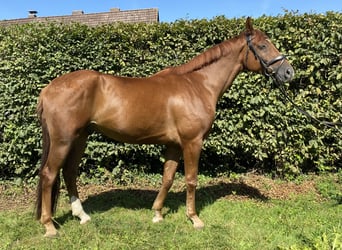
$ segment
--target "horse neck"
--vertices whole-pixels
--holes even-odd
[[[211,93],[214,97],[216,103],[218,100],[231,85],[236,76],[243,70],[244,50],[245,46],[244,41],[241,40],[240,36],[229,41],[229,52],[225,53],[217,60],[199,70],[198,73],[202,74],[206,80],[204,82],[205,86]]]

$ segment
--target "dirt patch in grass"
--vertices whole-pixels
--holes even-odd
[[[299,195],[312,194],[316,195],[318,199],[320,196],[316,188],[315,180],[309,178],[306,180],[296,182],[292,182],[279,180],[275,180],[258,175],[248,175],[241,180],[248,186],[253,187],[260,191],[263,195],[271,199],[290,199]]]
[[[19,186],[14,184],[8,183],[4,184],[0,184],[0,211],[5,211],[14,210],[12,211],[22,210],[26,209],[31,206],[33,211],[35,199],[36,190],[34,188],[26,186],[27,185]]]
[[[225,177],[207,179],[199,183],[198,194],[200,197],[202,193],[211,194],[218,199],[243,200],[252,199],[281,199],[279,200],[291,199],[297,196],[309,194],[315,196],[319,201],[321,197],[314,182],[318,181],[318,177],[309,177],[303,180],[292,182],[281,180],[275,180],[261,175],[253,174],[247,174],[234,179]],[[36,191],[34,187],[30,187],[25,185],[21,186],[8,183],[0,184],[0,211],[17,210],[23,210],[32,207],[32,212],[34,207]],[[117,186],[111,183],[106,183],[103,185],[93,184],[79,185],[79,191],[81,200],[85,200],[90,196],[95,196],[102,193],[111,191],[132,189],[136,191],[141,189],[141,195],[145,195],[157,194],[159,187],[151,185],[139,185],[137,183],[125,186]],[[175,180],[174,185],[170,192],[179,193],[185,191],[185,185],[183,179]],[[62,185],[61,193],[66,195],[66,190]]]

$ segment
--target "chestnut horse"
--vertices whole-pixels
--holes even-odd
[[[37,196],[37,217],[45,227],[47,237],[57,236],[57,231],[52,220],[52,214],[55,210],[58,196],[60,169],[62,171],[71,204],[72,214],[80,218],[82,225],[91,219],[84,211],[80,202],[76,185],[79,163],[85,148],[88,134],[93,130],[100,132],[116,141],[139,144],[162,144],[166,146],[165,162],[161,188],[153,204],[154,215],[153,222],[163,221],[162,210],[164,201],[173,182],[176,170],[181,156],[184,160],[186,191],[186,214],[196,228],[202,228],[204,224],[197,215],[195,208],[195,191],[197,183],[198,165],[203,141],[207,136],[214,120],[217,101],[231,85],[234,79],[241,71],[246,70],[270,75],[280,82],[290,81],[294,75],[294,70],[283,55],[282,56],[264,33],[253,28],[250,18],[247,18],[245,31],[233,38],[225,41],[209,49],[183,65],[167,68],[149,77],[143,78],[118,77],[93,71],[81,70],[63,75],[55,79],[41,91],[37,109],[43,133],[43,152]]]

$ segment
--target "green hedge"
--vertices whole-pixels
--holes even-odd
[[[28,179],[36,176],[41,152],[41,132],[36,118],[35,109],[40,90],[54,78],[68,72],[80,69],[92,69],[112,74],[130,76],[146,76],[154,73],[167,66],[184,63],[207,48],[226,39],[239,34],[244,28],[245,19],[227,19],[223,17],[218,17],[211,20],[180,20],[173,23],[149,24],[117,24],[101,26],[93,28],[77,24],[68,25],[56,24],[31,24],[0,28],[0,178],[21,178]],[[231,90],[226,93],[218,105],[217,117],[202,154],[200,171],[210,173],[226,171],[245,171],[254,169],[279,174],[296,174],[301,172],[322,170],[335,171],[342,166],[342,135],[335,130],[315,125],[293,108],[291,104],[282,102],[279,90],[275,88],[269,80],[262,76],[244,72],[235,81]],[[296,72],[296,79],[287,86],[289,92],[299,106],[320,118],[336,121],[341,121],[342,100],[342,14],[330,12],[324,15],[287,13],[277,17],[264,16],[254,20],[255,26],[266,32],[281,51],[287,55]],[[116,143],[95,133],[90,138],[81,166],[83,172],[97,176],[102,175],[105,169],[113,173],[124,167],[129,168],[137,167],[146,171],[161,172],[163,146],[132,145]]]

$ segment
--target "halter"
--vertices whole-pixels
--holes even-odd
[[[323,125],[327,127],[332,128],[336,130],[341,133],[342,133],[342,129],[337,128],[342,126],[342,122],[333,122],[322,120],[319,119],[313,116],[306,111],[299,107],[287,93],[285,89],[283,84],[276,78],[276,75],[283,64],[286,58],[286,56],[284,55],[280,55],[276,57],[268,62],[261,57],[257,52],[254,47],[252,43],[252,38],[250,34],[245,36],[246,37],[248,48],[246,55],[246,63],[245,63],[247,66],[248,54],[250,49],[253,53],[255,57],[259,61],[262,66],[264,74],[269,77],[272,78],[273,81],[278,87],[283,96],[283,100],[286,101],[286,100],[290,102],[297,110],[299,112],[318,124]],[[269,66],[271,66],[279,61],[281,62],[279,66],[275,69]]]
[[[249,35],[246,35],[247,44],[249,49],[246,54],[246,63],[247,65],[248,54],[250,49],[252,51],[256,59],[259,60],[260,63],[263,69],[263,73],[267,76],[271,76],[273,77],[276,75],[283,64],[286,58],[286,56],[284,55],[280,55],[276,57],[268,62],[261,57],[257,52],[254,47],[251,41],[252,41],[252,37],[249,33]],[[275,70],[270,66],[280,61],[281,61],[280,65]]]

